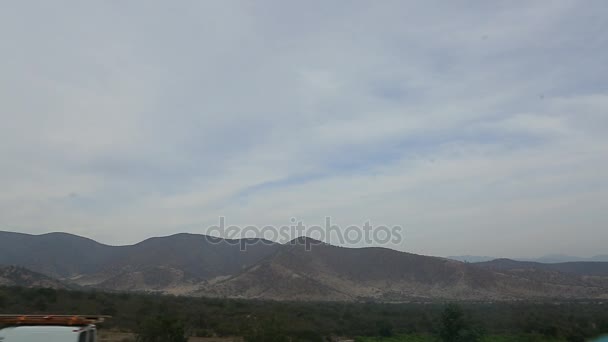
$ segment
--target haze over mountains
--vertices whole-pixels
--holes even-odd
[[[86,238],[64,233],[33,235],[0,231],[0,266],[0,284],[11,285],[52,287],[85,286],[114,291],[147,291],[196,296],[251,298],[282,300],[364,300],[397,301],[443,299],[466,300],[482,300],[608,298],[608,262],[583,262],[548,264],[501,259],[478,263],[467,263],[443,258],[406,253],[384,248],[345,248],[324,244],[309,238],[299,238],[284,245],[260,239],[228,240],[192,234],[180,234],[164,237],[151,238],[130,246],[108,246]],[[240,243],[247,243],[246,251],[241,250]]]

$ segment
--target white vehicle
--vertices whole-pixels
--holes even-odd
[[[75,316],[53,315],[45,316],[23,315],[0,315],[0,324],[6,327],[0,329],[0,342],[97,342],[97,336],[95,323],[99,323],[109,316]]]

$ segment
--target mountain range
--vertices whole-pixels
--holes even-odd
[[[608,254],[598,255],[590,257],[580,257],[567,255],[557,254],[550,254],[552,255],[547,255],[537,258],[513,258],[513,260],[522,261],[526,261],[542,263],[553,263],[576,262],[608,262]],[[497,257],[484,256],[466,255],[461,255],[457,256],[448,256],[447,258],[460,261],[467,262],[482,262],[489,261],[497,259],[502,259]]]
[[[285,244],[278,244],[263,239],[227,240],[194,234],[182,234],[148,239],[134,245],[122,246],[110,246],[82,237],[65,233],[54,233],[35,235],[0,231],[0,266],[0,285],[40,286],[47,287],[89,287],[112,291],[138,291],[196,296],[316,301],[349,301],[372,300],[389,302],[439,300],[491,300],[608,298],[608,262],[583,262],[547,264],[501,259],[477,263],[462,262],[445,258],[419,255],[379,247],[356,248],[339,247],[302,237]]]

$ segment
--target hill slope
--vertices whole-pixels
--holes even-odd
[[[35,272],[26,269],[22,267],[14,266],[0,266],[0,286],[36,287],[60,289],[67,289],[68,286],[57,280]]]
[[[405,253],[383,248],[364,248],[354,249],[314,243],[311,252],[304,248],[305,242],[298,241],[294,244],[286,244],[272,256],[236,275],[204,286],[195,294],[202,295],[288,300],[354,300],[371,299],[387,301],[434,299],[483,300],[504,300],[526,298],[608,298],[608,284],[605,279],[583,280],[565,275],[558,277],[534,277],[529,274],[514,274],[495,271],[474,265],[446,259]]]
[[[190,284],[221,276],[226,276],[236,273],[273,253],[279,245],[263,240],[224,240],[196,234],[177,234],[172,236],[151,238],[134,245],[122,246],[108,246],[83,237],[64,233],[54,233],[35,235],[7,232],[0,232],[0,264],[18,265],[47,276],[72,282],[81,285],[120,290],[165,290],[182,283]],[[247,251],[241,252],[241,242],[247,243]]]

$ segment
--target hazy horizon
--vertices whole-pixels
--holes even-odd
[[[586,257],[608,253],[608,179],[608,35],[608,3],[600,1],[565,1],[512,3],[467,2],[467,6],[454,3],[358,2],[140,2],[13,2],[0,13],[1,60],[0,190],[0,230],[37,234],[60,230],[110,244],[130,244],[152,237],[185,232],[203,234],[223,216],[234,225],[282,226],[294,218],[310,225],[321,224],[327,215],[341,228],[366,223],[404,227],[404,244],[388,247],[429,256],[471,255],[526,258],[560,254]]]

